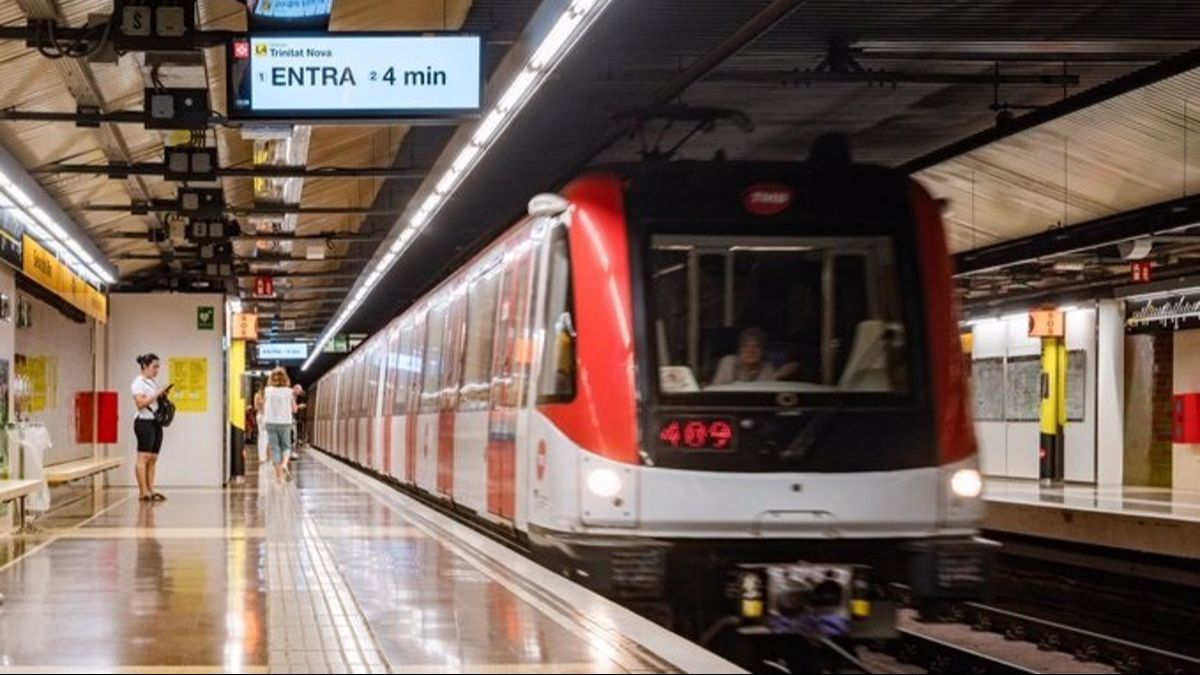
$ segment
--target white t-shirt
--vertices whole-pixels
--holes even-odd
[[[131,387],[131,392],[135,397],[140,395],[147,396],[153,396],[159,391],[155,381],[139,374],[132,382]],[[154,414],[158,407],[157,398],[145,408],[138,408],[136,416],[137,419],[154,419]]]
[[[288,387],[278,387],[268,386],[265,390],[265,409],[263,417],[264,424],[293,424],[293,407],[294,395],[292,389]]]

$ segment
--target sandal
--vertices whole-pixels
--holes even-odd
[[[167,498],[162,494],[156,492],[152,494],[151,499],[154,501],[165,501]]]
[[[153,496],[151,495],[141,495],[138,499],[143,502],[148,502],[153,500]]]

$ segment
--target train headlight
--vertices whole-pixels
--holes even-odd
[[[602,498],[609,498],[614,497],[620,493],[622,488],[622,480],[614,470],[606,468],[599,468],[591,471],[586,478],[586,483],[589,490],[595,495]]]
[[[976,498],[981,494],[983,485],[981,475],[977,470],[971,469],[960,469],[953,474],[950,481],[951,489],[955,495],[965,498]]]

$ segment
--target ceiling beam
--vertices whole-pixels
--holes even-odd
[[[426,171],[397,167],[317,167],[278,165],[261,165],[250,167],[218,167],[213,174],[218,178],[328,178],[347,179],[376,178],[390,180],[423,180],[426,176]],[[59,163],[45,165],[29,170],[33,174],[55,174],[96,175],[120,179],[142,176],[166,176],[166,164],[159,162],[132,163],[119,161],[108,165]],[[134,196],[138,200],[145,200],[146,196]]]
[[[85,60],[72,58],[58,58],[51,61],[77,105],[93,107],[102,112],[107,109],[108,104],[90,66]],[[128,144],[118,127],[108,124],[102,124],[94,129],[94,137],[108,161],[114,163],[130,163],[133,158]],[[17,0],[18,7],[31,19],[48,19],[58,22],[63,18],[56,0]],[[152,193],[146,180],[141,176],[125,176],[131,200],[145,200],[150,198]],[[169,246],[168,242],[159,242],[159,247],[165,251]],[[155,218],[149,222],[162,225],[161,219]]]
[[[900,165],[899,169],[907,173],[914,173],[968,153],[1005,138],[1166,79],[1200,67],[1200,49],[1193,49],[1150,66],[1116,78],[1080,92],[1053,104],[1044,106],[1008,121],[944,146]]]
[[[358,207],[304,207],[299,204],[263,204],[261,205],[225,206],[225,212],[237,216],[276,215],[296,214],[305,215],[395,215],[403,212],[403,208]],[[143,214],[151,212],[180,213],[180,205],[178,200],[158,199],[147,202],[136,202],[129,204],[91,204],[69,207],[69,211]]]

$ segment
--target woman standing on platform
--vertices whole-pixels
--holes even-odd
[[[268,437],[272,459],[275,464],[276,482],[281,484],[289,474],[288,467],[291,450],[293,416],[297,409],[295,398],[286,370],[278,366],[270,374],[264,397],[264,427]]]
[[[156,465],[163,439],[163,429],[157,420],[155,414],[158,409],[159,401],[171,388],[170,384],[160,388],[155,381],[160,368],[159,356],[149,352],[136,358],[142,372],[132,381],[131,390],[136,407],[134,426],[138,452],[135,472],[139,489],[139,500],[144,501],[162,501],[167,498],[154,490]]]

